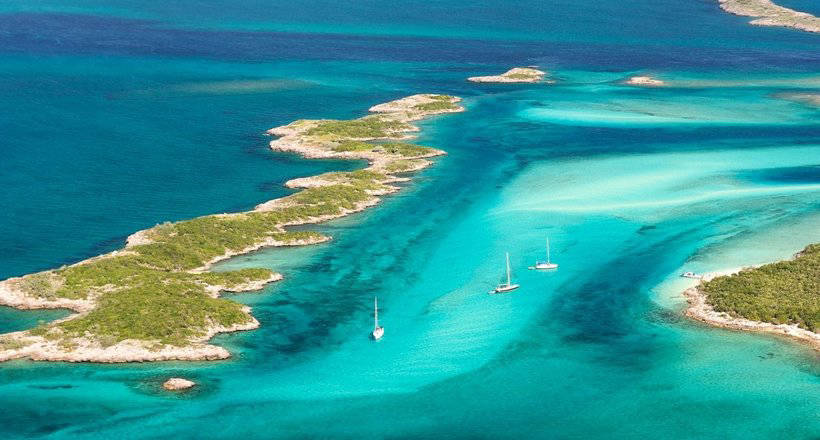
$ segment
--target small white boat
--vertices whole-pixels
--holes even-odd
[[[702,279],[704,277],[701,275],[699,275],[693,272],[685,272],[680,275],[680,276],[686,278],[698,279]]]
[[[518,289],[520,285],[511,283],[511,276],[509,258],[509,253],[506,253],[506,272],[507,280],[505,284],[499,284],[495,289],[490,292],[492,294],[504,293]]]
[[[549,240],[547,237],[546,246],[546,261],[536,261],[535,265],[528,268],[531,270],[549,270],[558,268],[558,264],[551,263],[550,258],[550,247]]]
[[[378,325],[378,312],[377,297],[374,297],[374,330],[372,331],[371,336],[374,340],[378,340],[382,338],[384,334],[384,328]]]

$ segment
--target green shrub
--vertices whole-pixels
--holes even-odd
[[[22,348],[27,345],[18,340],[14,338],[6,336],[0,336],[0,350],[17,350]]]
[[[287,198],[297,203],[304,205],[321,205],[333,208],[330,213],[335,213],[340,212],[339,208],[353,209],[357,203],[369,199],[371,196],[364,191],[351,185],[340,184],[314,188],[308,188]]]
[[[540,76],[539,75],[534,73],[533,74],[521,73],[513,73],[515,74],[503,75],[506,77],[512,79],[529,80],[536,79]]]
[[[384,149],[385,152],[392,154],[397,154],[409,158],[426,156],[435,150],[429,147],[406,143],[386,143],[381,145]]]
[[[458,108],[458,105],[449,101],[437,100],[438,101],[421,104],[414,106],[414,109],[422,111],[431,111],[450,110],[454,110]]]
[[[242,305],[226,299],[216,299],[208,296],[203,287],[192,282],[157,282],[124,289],[113,294],[105,295],[100,299],[97,307],[85,316],[57,324],[70,337],[81,337],[87,333],[106,337],[109,344],[128,339],[148,341],[157,341],[162,344],[182,346],[192,339],[203,336],[207,327],[213,324],[225,326],[247,323],[252,319],[243,309]]]
[[[387,179],[387,175],[371,170],[358,170],[350,172],[332,172],[323,174],[318,176],[324,180],[352,186],[355,189],[364,191],[371,190],[378,190],[386,188],[381,182]]]
[[[376,115],[350,120],[325,120],[319,121],[318,125],[310,129],[305,133],[309,136],[329,136],[339,139],[371,139],[397,137],[397,133],[409,130],[413,127],[406,123],[388,118],[384,118]]]
[[[19,289],[28,295],[40,298],[51,300],[55,299],[59,288],[63,281],[60,276],[51,271],[46,271],[28,275],[22,278],[17,285]]]
[[[330,148],[334,151],[339,152],[347,152],[370,151],[374,151],[379,149],[376,145],[370,143],[359,141],[349,141],[345,142],[342,142]]]
[[[403,159],[393,161],[386,166],[385,170],[390,173],[396,173],[405,172],[409,170],[415,169],[422,163],[421,160]]]

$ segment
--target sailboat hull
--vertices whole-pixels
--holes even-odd
[[[501,285],[497,287],[493,290],[488,293],[493,294],[498,294],[507,293],[515,290],[519,288],[521,286],[517,284],[511,284],[509,285]]]
[[[533,266],[529,267],[530,270],[547,270],[556,269],[558,268],[558,264],[552,263],[537,263]]]
[[[548,238],[546,244],[546,261],[536,261],[535,265],[527,268],[530,270],[553,270],[558,268],[558,264],[551,263],[550,258],[550,243]]]

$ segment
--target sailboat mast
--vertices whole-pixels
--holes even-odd
[[[506,262],[507,282],[507,286],[511,286],[510,270],[509,253],[506,253]]]
[[[377,297],[374,297],[374,330],[378,329],[378,314]]]
[[[546,241],[547,255],[547,262],[549,265],[550,261],[550,248],[549,241],[548,237]]]

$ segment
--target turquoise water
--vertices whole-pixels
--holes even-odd
[[[215,338],[237,355],[226,362],[87,365],[10,362],[0,366],[0,432],[7,438],[811,438],[820,437],[820,370],[815,353],[788,341],[703,327],[683,319],[682,270],[711,271],[785,258],[820,236],[820,114],[816,108],[778,98],[780,92],[819,91],[817,36],[788,30],[752,27],[709,2],[641,1],[630,10],[615,2],[524,2],[512,9],[493,2],[242,2],[153,4],[65,1],[3,3],[0,24],[0,95],[4,103],[0,201],[6,214],[0,217],[0,278],[58,266],[120,247],[128,233],[163,221],[244,209],[289,192],[281,185],[288,179],[362,164],[301,159],[268,151],[263,131],[299,118],[360,116],[372,104],[420,91],[463,95],[469,111],[423,122],[420,141],[449,151],[401,192],[367,212],[316,227],[334,237],[333,242],[305,248],[265,250],[225,262],[218,269],[263,265],[284,273],[286,279],[259,292],[233,296],[252,307],[263,328]],[[473,85],[463,78],[533,63],[554,71],[555,85]],[[64,312],[27,312],[0,309],[0,331],[12,331],[64,316]],[[486,295],[501,277],[507,250],[521,288],[511,295]],[[628,88],[617,82],[638,72],[659,75],[673,86],[661,89]],[[160,390],[161,381],[177,374],[200,382],[195,391],[172,396]],[[368,340],[372,296],[378,294],[386,336],[378,344]],[[548,235],[559,271],[537,274],[524,269],[541,255]]]

